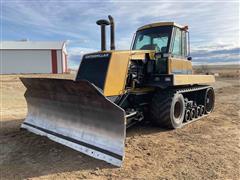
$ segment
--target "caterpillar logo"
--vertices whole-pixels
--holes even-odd
[[[110,54],[108,53],[102,53],[100,54],[93,54],[87,55],[86,54],[85,59],[89,59],[92,58],[90,59],[95,58],[105,58],[110,56]]]

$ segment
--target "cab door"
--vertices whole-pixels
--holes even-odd
[[[169,74],[192,74],[192,63],[187,58],[188,54],[187,41],[187,34],[185,30],[181,30],[180,28],[174,26],[173,37],[171,44],[171,50],[170,48],[171,56],[169,57],[168,64],[169,69],[168,67]]]

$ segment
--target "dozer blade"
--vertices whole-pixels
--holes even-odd
[[[59,79],[37,78],[21,78],[21,80],[27,89],[25,95],[28,108],[28,113],[26,118],[21,127],[26,129],[34,133],[45,136],[57,142],[96,158],[106,161],[120,167],[124,157],[124,146],[126,130],[125,119],[125,111],[110,101],[92,84],[87,81],[76,81]]]

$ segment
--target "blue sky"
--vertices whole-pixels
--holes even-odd
[[[110,14],[115,18],[116,24],[116,45],[117,49],[129,49],[132,39],[134,33],[137,28],[145,24],[162,21],[174,21],[183,25],[188,24],[190,29],[192,58],[195,64],[201,64],[205,63],[220,64],[239,63],[240,57],[240,40],[239,34],[240,30],[239,17],[239,1],[224,0],[211,0],[191,1],[187,0],[181,1],[159,1],[153,0],[147,1],[119,0],[105,1],[107,0],[97,1],[55,0],[44,0],[40,1],[30,0],[1,0],[1,8],[2,40],[14,40],[27,39],[32,41],[39,40],[43,41],[56,40],[67,40],[70,66],[76,68],[79,64],[82,54],[99,50],[100,48],[100,29],[95,23],[97,19],[106,18]]]

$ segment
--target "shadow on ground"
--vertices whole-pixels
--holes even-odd
[[[144,120],[144,121],[138,123],[127,129],[127,133],[126,136],[129,137],[135,136],[138,135],[143,135],[154,134],[156,133],[169,131],[169,129],[164,129],[160,127],[159,127],[152,123],[148,120]]]
[[[109,168],[116,168],[109,164],[99,160],[92,158],[48,139],[48,138],[36,135],[25,130],[20,130],[20,125],[23,120],[19,119],[20,120],[5,121],[1,122],[0,145],[0,159],[1,179],[18,179],[36,177],[56,173],[69,172],[74,171],[89,170]]]
[[[18,179],[36,177],[52,174],[59,173],[77,171],[85,170],[104,169],[111,169],[115,167],[103,161],[98,160],[88,156],[50,140],[48,138],[36,135],[25,130],[21,130],[20,126],[23,120],[23,119],[14,120],[6,121],[1,122],[0,140],[0,144],[1,148],[0,153],[1,179]],[[127,131],[127,137],[135,136],[139,134],[150,134],[159,132],[164,131],[156,127],[149,123],[140,123],[131,127]]]

